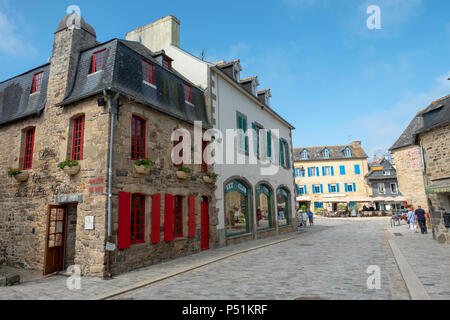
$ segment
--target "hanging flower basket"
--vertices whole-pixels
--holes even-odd
[[[187,179],[192,170],[190,168],[186,167],[181,167],[176,171],[176,175],[178,179],[183,180]]]
[[[60,168],[65,172],[70,175],[77,175],[80,170],[80,166],[78,162],[74,160],[67,160],[65,161],[60,163],[58,166]]]
[[[137,160],[134,165],[136,173],[141,174],[147,174],[150,172],[151,168],[154,164],[150,159],[144,159],[140,160]]]

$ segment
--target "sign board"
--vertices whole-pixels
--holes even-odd
[[[55,196],[55,203],[58,204],[63,204],[78,203],[82,203],[83,201],[83,196],[80,194],[73,194],[71,195],[59,195]]]
[[[85,219],[85,230],[94,230],[94,216],[86,216]]]
[[[95,178],[89,180],[89,193],[92,194],[100,193],[100,194],[104,192],[104,182],[103,178]]]
[[[116,244],[108,242],[107,241],[105,248],[106,251],[115,251],[116,249]]]

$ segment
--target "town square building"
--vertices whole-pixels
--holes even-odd
[[[102,43],[97,42],[95,29],[82,19],[80,25],[73,24],[75,13],[63,18],[55,30],[52,55],[48,63],[0,83],[0,262],[29,269],[41,269],[45,275],[60,271],[71,265],[79,265],[83,275],[107,276],[218,246],[214,183],[205,183],[203,176],[214,169],[205,163],[185,166],[171,162],[172,147],[185,142],[180,138],[173,141],[174,129],[183,129],[194,135],[194,121],[201,121],[203,132],[213,126],[205,101],[204,90],[181,75],[171,65],[171,59],[163,53],[153,52],[138,42],[115,39]],[[138,166],[143,159],[152,160],[153,166]],[[180,168],[190,167],[191,173],[184,171],[180,175]],[[71,166],[63,165],[68,159]]]
[[[366,182],[365,177],[368,171],[367,155],[363,149],[360,141],[355,141],[347,145],[294,148],[294,157],[296,192],[296,199],[299,207],[306,206],[308,210],[323,210],[336,212],[339,205],[344,205],[350,207],[360,204],[371,204],[371,198],[369,198],[369,187]]]
[[[242,155],[244,159],[243,165],[227,162],[215,163],[214,171],[219,175],[215,195],[218,220],[217,230],[220,246],[231,244],[293,231],[295,222],[295,203],[291,132],[294,128],[274,110],[270,103],[271,94],[270,89],[258,90],[259,82],[257,76],[241,79],[242,67],[239,60],[228,61],[208,62],[195,56],[180,48],[180,22],[175,16],[167,16],[130,32],[125,36],[129,40],[140,42],[153,51],[162,51],[172,58],[174,68],[184,76],[205,91],[207,105],[211,107],[212,127],[224,136],[220,138],[225,146],[232,141],[226,137],[226,130],[241,130],[232,149],[232,153]],[[277,168],[273,173],[265,173],[262,169],[264,162]],[[250,163],[250,156],[257,158],[257,164]],[[254,133],[251,137],[245,133]]]

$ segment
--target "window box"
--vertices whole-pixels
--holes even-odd
[[[29,173],[27,171],[23,171],[16,169],[10,169],[8,175],[14,177],[15,180],[16,178],[16,181],[21,182],[19,183],[27,181],[29,177]]]
[[[176,175],[178,179],[182,180],[186,180],[189,176],[190,172],[191,174],[191,169],[186,167],[181,167],[176,171]]]
[[[134,165],[136,173],[141,174],[147,174],[150,172],[151,168],[154,164],[150,159],[145,159],[141,160],[137,160]]]
[[[78,173],[80,170],[80,166],[78,165],[70,167],[67,167],[69,166],[64,167],[63,171],[70,175],[74,175],[78,174]]]

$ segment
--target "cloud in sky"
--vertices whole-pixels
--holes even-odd
[[[13,22],[11,18],[13,15],[11,11],[7,10],[7,2],[3,1],[0,4],[0,53],[13,56],[24,55],[30,56],[36,54],[37,50],[35,49],[33,45],[24,39],[22,37],[18,31],[19,27],[16,23]]]
[[[444,96],[450,94],[450,81],[446,80],[450,77],[450,71],[435,79],[435,84],[430,90],[423,92],[410,94],[399,101],[389,108],[379,111],[375,111],[362,117],[358,117],[352,120],[353,132],[357,132],[362,136],[366,137],[366,141],[364,141],[366,151],[371,158],[377,150],[388,150],[395,142],[416,114],[419,111],[429,106],[431,102]]]

